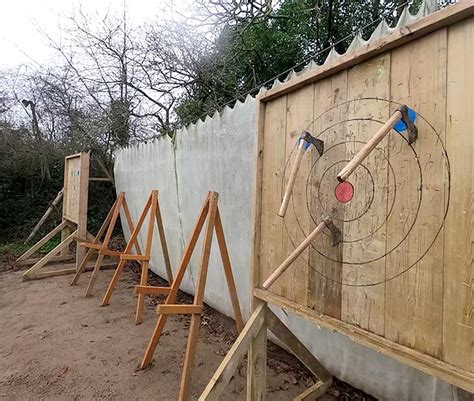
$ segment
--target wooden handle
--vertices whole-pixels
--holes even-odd
[[[302,158],[305,151],[305,146],[306,142],[303,140],[301,140],[298,147],[296,156],[290,175],[288,183],[286,187],[285,192],[281,206],[278,213],[278,216],[283,217],[285,216],[286,212],[295,182],[298,171],[301,164]]]
[[[309,247],[312,242],[321,234],[326,225],[324,221],[319,224],[307,238],[298,246],[278,268],[271,274],[263,284],[263,289],[268,289],[285,271],[301,254],[305,249]]]
[[[353,172],[371,152],[383,139],[390,131],[396,123],[400,120],[402,116],[401,112],[397,110],[377,132],[338,174],[337,179],[341,182],[346,181]]]

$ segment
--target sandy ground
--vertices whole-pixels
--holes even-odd
[[[154,312],[158,299],[148,299],[143,324],[134,325],[135,296],[132,292],[138,276],[127,269],[112,297],[110,307],[99,307],[100,299],[112,274],[111,270],[100,273],[93,298],[84,298],[85,287],[90,273],[83,274],[77,287],[69,287],[70,275],[29,282],[21,282],[21,272],[0,272],[0,400],[86,400],[90,399],[145,400],[176,400],[189,324],[188,317],[170,318],[157,348],[153,365],[145,371],[137,369],[157,318]],[[195,368],[192,373],[192,400],[197,399],[235,338],[233,321],[206,306],[198,344]],[[297,360],[276,346],[270,345],[268,367],[268,400],[290,400],[313,383],[312,378]],[[245,362],[242,362],[228,387],[224,399],[229,401],[245,399]],[[348,398],[345,385],[339,382],[323,400],[347,399],[359,400],[372,399],[356,392]],[[181,298],[189,301],[190,297],[181,293]]]

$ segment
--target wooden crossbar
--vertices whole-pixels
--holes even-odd
[[[192,305],[172,304],[168,304],[164,305],[158,305],[156,311],[157,314],[168,314],[166,315],[175,314],[201,314],[203,309],[203,305]]]
[[[164,295],[168,295],[171,289],[171,287],[164,287],[144,286],[140,286],[140,285],[135,287],[135,293],[139,294],[140,293],[145,294]]]
[[[117,257],[119,258],[122,253],[120,251],[116,251],[108,249],[100,249],[98,253],[100,254],[98,255],[106,256]]]
[[[120,259],[123,260],[130,260],[141,261],[145,261],[149,262],[151,258],[151,256],[149,255],[142,255],[126,254],[122,254],[124,253],[120,254]]]
[[[103,244],[101,243],[97,243],[79,242],[79,246],[87,248],[94,249],[98,250],[103,248]]]

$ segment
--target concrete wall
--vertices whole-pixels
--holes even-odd
[[[116,154],[115,175],[117,191],[124,191],[135,222],[151,189],[158,189],[160,202],[173,269],[175,272],[208,189],[220,193],[219,204],[240,300],[245,317],[249,317],[251,236],[251,192],[254,173],[255,100],[249,96],[244,103],[238,103],[233,109],[225,108],[223,112],[178,132],[175,146],[167,138],[121,150]],[[458,397],[453,387],[362,346],[339,334],[318,327],[296,316],[284,314],[280,309],[274,309],[277,314],[327,367],[335,376],[383,400],[406,401],[455,401]],[[232,317],[232,310],[215,240],[212,249],[206,292],[205,303]],[[184,291],[194,293],[200,250],[199,242],[182,285]],[[166,277],[159,246],[156,228],[151,268],[162,277]],[[142,247],[145,233],[140,238]]]
[[[115,175],[117,191],[124,191],[133,217],[136,221],[151,189],[159,189],[159,198],[173,270],[176,270],[208,190],[219,192],[219,207],[234,273],[244,315],[249,315],[250,284],[249,271],[251,226],[250,205],[252,183],[254,172],[254,151],[255,99],[249,96],[245,103],[238,102],[233,109],[227,108],[203,122],[199,122],[179,131],[174,144],[167,138],[121,150],[116,154]],[[231,317],[232,311],[217,245],[214,237],[205,298],[205,302]],[[182,289],[193,294],[201,250],[201,241],[199,241],[183,282]],[[166,277],[155,226],[155,239],[152,251],[151,269],[161,276]],[[145,237],[145,229],[140,238],[143,243]]]

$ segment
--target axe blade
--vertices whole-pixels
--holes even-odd
[[[323,219],[325,223],[327,228],[330,230],[332,238],[332,246],[336,246],[341,242],[342,238],[342,234],[340,230],[336,227],[330,217],[323,217]]]
[[[418,136],[418,131],[416,126],[414,122],[416,118],[416,113],[411,109],[410,109],[405,105],[401,105],[398,109],[402,115],[401,120],[405,125],[408,135],[408,143],[411,144],[417,140]]]
[[[301,135],[301,139],[306,141],[308,144],[312,144],[316,149],[317,150],[319,155],[322,156],[322,155],[324,151],[324,141],[321,140],[314,137],[307,131],[303,131]]]

